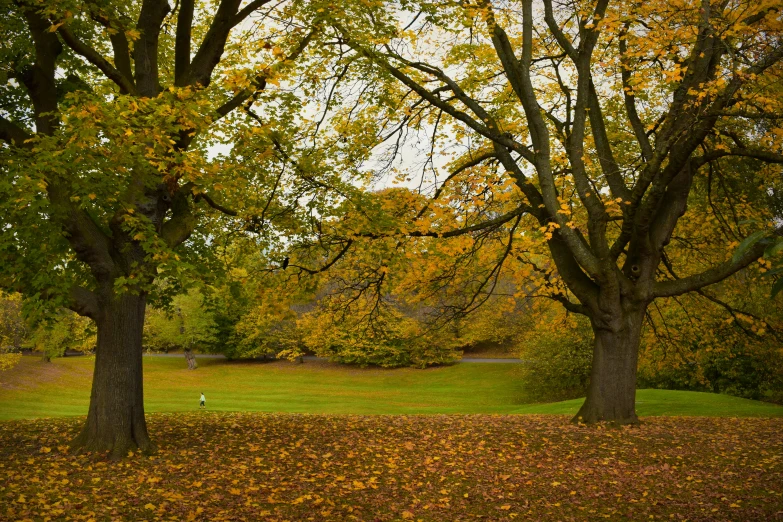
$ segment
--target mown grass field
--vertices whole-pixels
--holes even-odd
[[[199,370],[188,371],[182,358],[144,357],[146,412],[183,412],[197,410],[200,391],[205,392],[209,411],[241,411],[342,414],[510,413],[575,414],[582,400],[550,404],[526,404],[521,390],[519,364],[465,363],[440,368],[391,370],[347,367],[323,362],[296,364],[285,362],[231,362],[221,359],[199,359]],[[17,368],[0,374],[0,420],[85,415],[88,407],[93,360],[87,357],[62,358],[46,364],[35,357],[24,357]],[[783,416],[783,407],[716,394],[641,389],[637,394],[639,415]]]

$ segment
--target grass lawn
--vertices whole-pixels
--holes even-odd
[[[208,410],[340,414],[504,413],[574,414],[582,400],[550,404],[523,404],[518,364],[466,363],[441,368],[391,370],[347,367],[323,362],[296,364],[285,362],[230,362],[223,359],[199,359],[199,370],[187,371],[184,359],[164,357],[144,357],[145,407],[147,412],[183,412],[197,409],[199,392],[206,393]],[[0,420],[85,415],[88,407],[93,359],[86,357],[58,358],[48,364],[35,357],[24,357],[18,368],[0,373]],[[654,390],[640,390],[637,394],[639,416],[669,415],[748,416],[783,417],[783,407],[716,394]]]

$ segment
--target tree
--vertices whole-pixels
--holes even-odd
[[[38,323],[30,336],[29,345],[34,350],[42,352],[42,357],[45,362],[50,362],[52,358],[65,356],[68,350],[72,350],[85,353],[93,351],[96,345],[96,334],[93,321],[85,317],[80,316],[67,309],[61,309]]]
[[[255,212],[246,208],[263,205],[269,163],[277,159],[270,152],[251,161],[257,172],[240,171],[227,157],[209,150],[234,132],[249,132],[249,125],[231,119],[239,106],[251,113],[254,104],[262,105],[269,85],[275,86],[310,42],[313,33],[286,24],[288,6],[267,6],[269,0],[220,0],[214,10],[190,0],[179,1],[174,11],[167,1],[110,2],[93,0],[54,2],[23,0],[3,3],[2,74],[9,80],[1,87],[0,138],[1,142],[0,213],[0,285],[28,296],[64,306],[96,321],[98,341],[89,412],[84,428],[72,444],[77,448],[123,456],[130,447],[153,451],[144,417],[142,381],[142,331],[147,300],[159,297],[153,281],[164,277],[175,280],[195,267],[210,245],[205,206],[235,217],[234,231],[261,230],[265,223],[251,220]],[[222,197],[229,201],[239,183],[257,188],[259,197],[236,198],[233,210],[217,202]],[[274,9],[277,15],[274,27],[247,23],[261,9]],[[280,111],[292,107],[283,102]]]
[[[497,257],[492,274],[506,270],[545,273],[551,299],[588,318],[595,336],[588,396],[574,420],[636,423],[635,398],[638,351],[646,310],[655,299],[700,291],[733,275],[761,256],[776,228],[769,210],[755,232],[749,224],[737,224],[733,232],[749,238],[731,255],[738,242],[724,241],[724,258],[708,266],[698,259],[666,269],[672,236],[711,208],[688,212],[695,180],[719,169],[731,173],[737,158],[753,158],[766,188],[775,185],[783,162],[779,86],[783,50],[781,13],[777,2],[740,1],[720,4],[703,0],[635,2],[617,1],[555,3],[551,0],[498,3],[481,0],[474,2],[380,2],[331,11],[328,20],[347,57],[375,66],[374,83],[397,82],[398,90],[386,99],[387,120],[399,123],[398,141],[404,139],[404,128],[431,132],[427,167],[435,167],[435,152],[461,150],[452,175],[419,184],[445,186],[470,174],[485,181],[469,184],[468,208],[476,216],[477,202],[504,176],[515,184],[516,201],[507,202],[503,214],[484,213],[483,220],[472,221],[467,211],[449,227],[433,227],[432,201],[386,230],[354,230],[352,237],[448,237],[501,227],[506,233],[504,254]],[[535,235],[542,236],[546,251],[532,251]],[[432,195],[435,200],[444,192],[440,187]]]
[[[216,327],[213,312],[206,308],[203,296],[198,289],[192,288],[188,292],[175,296],[170,303],[168,310],[152,308],[147,315],[145,322],[144,337],[145,345],[149,348],[165,351],[176,347],[184,349],[189,369],[196,369],[197,365],[191,350],[195,347],[203,349],[215,342],[215,331]]]
[[[22,312],[22,300],[20,294],[8,294],[0,293],[0,348],[17,351],[21,350],[22,344],[29,335],[29,330],[24,320]]]

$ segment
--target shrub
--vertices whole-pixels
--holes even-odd
[[[0,371],[8,370],[16,366],[19,362],[21,360],[22,354],[17,352],[12,353],[0,353]]]
[[[585,396],[590,377],[593,342],[593,335],[588,320],[581,316],[569,315],[553,310],[547,320],[538,319],[534,324],[531,320],[531,327],[519,343],[519,357],[524,361],[522,365],[522,389],[528,400],[544,402],[566,400]]]

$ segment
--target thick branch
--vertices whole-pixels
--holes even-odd
[[[214,69],[220,61],[230,32],[234,26],[234,22],[241,0],[221,0],[216,13],[210,26],[190,65],[187,75],[177,82],[178,86],[194,85],[208,86],[211,80],[211,76]]]
[[[238,212],[227,207],[221,205],[215,202],[208,194],[204,193],[200,193],[194,197],[194,201],[198,202],[200,199],[204,199],[208,204],[211,207],[227,215],[233,216],[237,216]]]
[[[732,148],[729,150],[718,150],[712,151],[702,156],[693,158],[693,164],[696,169],[710,162],[720,158],[732,156],[748,157],[758,159],[764,162],[771,163],[783,163],[783,155],[775,153],[770,151],[758,149],[740,148]]]
[[[623,84],[624,98],[626,113],[642,152],[643,160],[649,160],[653,154],[653,149],[643,123],[638,114],[636,107],[636,100],[631,82],[631,68],[627,54],[627,46],[626,37],[628,26],[626,25],[620,34],[619,41],[619,47],[621,62],[621,76]]]
[[[180,0],[179,13],[178,11],[175,47],[175,84],[180,85],[187,74],[190,64],[191,42],[191,32],[193,17],[195,0]]]
[[[144,0],[140,13],[137,26],[140,36],[134,43],[135,77],[137,90],[140,95],[148,97],[155,97],[159,91],[158,52],[159,37],[163,21],[171,8],[166,1],[156,0]]]
[[[130,57],[130,47],[125,33],[125,29],[122,25],[116,26],[105,16],[98,13],[94,13],[92,18],[109,30],[109,37],[112,45],[114,57],[114,64],[118,71],[133,84],[134,80]]]
[[[190,193],[190,188],[187,184],[178,189],[173,198],[172,203],[172,217],[161,226],[160,235],[168,245],[172,248],[180,244],[189,238],[195,228],[196,223],[196,219],[192,212],[191,206],[189,201]]]
[[[30,144],[24,143],[27,140],[33,136],[24,129],[2,116],[0,116],[0,140],[4,141],[17,147],[30,148]]]
[[[233,26],[235,26],[240,23],[251,14],[259,8],[265,5],[272,0],[254,0],[245,7],[238,12],[232,20]]]
[[[698,274],[693,275],[679,279],[654,283],[652,290],[652,297],[668,297],[680,295],[692,291],[696,291],[705,287],[723,280],[749,265],[754,261],[762,256],[766,245],[761,242],[759,242],[747,251],[746,253],[736,260],[730,259],[723,263]]]
[[[69,309],[82,316],[90,318],[97,321],[100,313],[100,308],[97,296],[91,291],[80,286],[75,286],[71,288],[67,305]]]
[[[75,52],[97,67],[108,78],[120,87],[121,92],[127,94],[136,94],[136,90],[132,82],[94,49],[80,40],[68,29],[66,25],[59,26],[58,31],[67,45]]]

